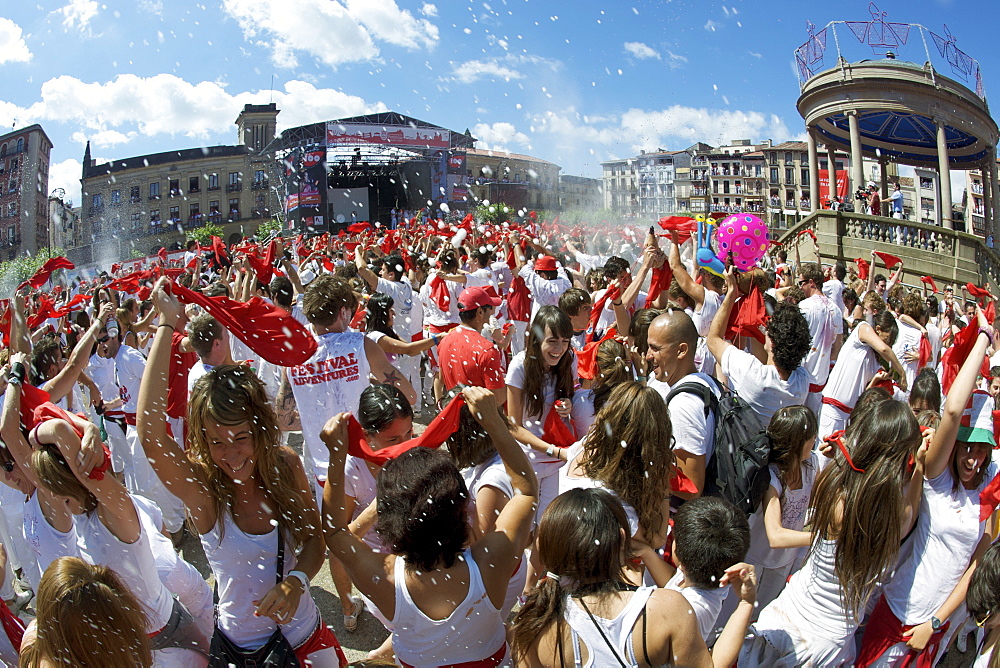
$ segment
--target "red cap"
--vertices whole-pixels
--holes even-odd
[[[544,255],[537,258],[534,263],[534,271],[556,271],[557,267],[555,257]]]
[[[499,307],[502,302],[501,297],[492,297],[483,287],[467,287],[459,294],[458,306],[460,311],[470,311],[485,306]]]

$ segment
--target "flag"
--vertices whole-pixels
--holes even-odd
[[[47,282],[54,271],[61,268],[68,269],[72,269],[76,266],[65,257],[60,256],[48,260],[28,279],[17,287],[18,290],[27,285],[37,288],[42,286]]]

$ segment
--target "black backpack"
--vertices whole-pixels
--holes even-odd
[[[722,497],[749,515],[757,509],[770,482],[768,463],[770,448],[770,438],[755,411],[735,393],[718,385],[715,379],[711,380],[721,392],[721,399],[707,386],[698,382],[683,383],[671,389],[665,400],[668,404],[678,393],[688,393],[700,396],[704,404],[706,417],[713,411],[716,417],[714,451],[706,466],[704,495]]]

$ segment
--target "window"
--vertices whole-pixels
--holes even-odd
[[[196,223],[200,222],[201,217],[200,210],[200,203],[191,203],[189,206],[189,222]]]
[[[265,181],[265,170],[256,170],[254,174],[254,182],[261,183]]]
[[[23,152],[25,148],[25,143],[23,138],[19,138],[17,141],[17,152]]]
[[[10,180],[9,185],[8,192],[13,193],[18,191],[19,184],[19,180],[13,176],[12,176]]]
[[[169,208],[169,218],[171,223],[175,224],[180,222],[179,206],[174,206]]]
[[[179,186],[179,179],[169,179],[169,195],[172,197],[181,195],[181,192]]]
[[[112,190],[111,195],[110,202],[112,206],[116,206],[121,204],[121,190]]]
[[[208,190],[219,190],[219,179],[217,173],[213,173],[208,175]]]
[[[258,194],[255,196],[254,213],[254,217],[261,217],[267,214],[266,200],[266,194]]]
[[[9,202],[7,209],[7,217],[17,217],[17,202]],[[12,230],[14,228],[8,228]]]
[[[103,208],[103,196],[100,192],[92,195],[92,208],[97,209]]]
[[[19,162],[19,158],[13,157],[9,160],[10,170],[12,173],[18,171]]]
[[[141,223],[140,216],[140,212],[133,212],[131,215],[131,230],[136,231],[139,229]]]
[[[189,177],[189,182],[188,193],[196,193],[200,191],[200,177],[196,176],[192,177]]]
[[[785,168],[785,184],[795,184],[794,175],[794,169],[790,168]]]
[[[920,180],[920,188],[929,190],[933,188],[933,182],[931,178],[921,177]]]
[[[4,157],[6,156],[8,151],[8,147],[6,143],[1,146],[0,147],[0,158]]]
[[[772,167],[770,171],[769,179],[771,183],[778,183],[778,168]]]
[[[227,189],[228,193],[229,192],[237,191],[241,189],[240,178],[240,172],[230,172],[229,175],[229,179]]]
[[[139,202],[141,198],[140,186],[132,186],[130,189],[130,202],[135,203]]]
[[[150,213],[150,223],[151,227],[154,226],[158,226],[160,223],[160,210],[152,210]]]
[[[793,163],[792,153],[787,151],[784,155],[784,159],[785,165],[792,165]]]
[[[810,184],[809,177],[809,172],[808,168],[801,168],[801,186],[807,186]]]
[[[160,186],[159,182],[153,182],[149,184],[149,199],[159,199],[160,195]]]
[[[239,198],[230,198],[229,201],[229,220],[237,220],[240,218],[239,203]]]

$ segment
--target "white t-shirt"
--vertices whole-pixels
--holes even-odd
[[[376,291],[390,296],[393,300],[393,308],[395,312],[396,320],[400,327],[397,331],[408,334],[412,336],[421,332],[423,328],[423,313],[422,306],[410,283],[405,277],[400,281],[391,281],[380,277],[377,282]]]
[[[572,287],[572,283],[566,275],[565,270],[559,269],[556,279],[548,280],[539,276],[531,266],[526,265],[521,268],[519,275],[524,281],[530,292],[533,300],[531,315],[532,320],[540,307],[548,305],[557,306],[559,299],[563,293]]]
[[[846,340],[841,348],[837,362],[831,372],[822,396],[833,399],[853,409],[858,398],[880,368],[879,357],[872,348],[861,340],[859,335],[862,327],[871,327],[865,323],[858,325]]]
[[[318,479],[325,480],[329,459],[328,450],[319,437],[328,418],[342,412],[357,413],[361,393],[370,383],[369,377],[370,369],[364,346],[365,335],[354,332],[334,333],[330,332],[317,337],[318,349],[306,363],[287,368],[288,379],[299,411],[304,442],[304,456],[307,472],[315,475]]]
[[[908,387],[911,389],[918,370],[919,360],[907,361],[904,356],[908,353],[919,353],[921,334],[920,330],[897,319],[898,335],[892,349],[902,365],[905,372]]]
[[[838,309],[842,317],[846,307],[843,299],[844,285],[841,281],[835,278],[830,278],[822,284],[822,291],[825,296],[835,304]]]
[[[830,363],[833,344],[836,336],[842,332],[843,312],[837,309],[836,305],[823,294],[816,294],[799,302],[798,307],[808,323],[811,339],[811,346],[801,365],[809,373],[811,384],[824,385],[827,381],[830,371]]]
[[[365,460],[348,454],[345,464],[344,490],[345,496],[353,498],[356,503],[352,516],[351,521],[356,520],[361,514],[376,498],[376,481]],[[361,539],[374,550],[385,553],[390,553],[376,531],[370,531]]]
[[[690,313],[699,335],[699,338],[695,354],[695,363],[699,371],[709,375],[715,375],[716,360],[708,348],[706,339],[711,323],[721,304],[723,299],[722,295],[706,288],[701,309]]]
[[[783,499],[781,495],[783,487],[777,466],[773,464],[769,466],[770,486],[779,497],[781,505],[781,522],[784,529],[801,531],[804,527],[812,488],[816,477],[822,465],[818,451],[814,451],[801,467],[801,489],[785,489]],[[799,552],[799,548],[771,548],[765,527],[764,516],[764,503],[749,518],[751,540],[745,561],[759,568],[777,569],[784,566],[794,559]]]
[[[756,411],[761,420],[762,425],[767,425],[775,412],[784,406],[802,405],[808,393],[809,383],[809,373],[801,366],[794,370],[785,381],[781,379],[776,367],[764,364],[751,354],[740,350],[733,346],[727,346],[722,361],[723,372],[728,379],[730,388]]]
[[[882,589],[890,609],[904,625],[918,624],[928,621],[950,594],[966,570],[972,555],[984,533],[985,523],[980,521],[980,493],[997,474],[997,465],[991,462],[981,485],[972,491],[959,484],[957,491],[953,491],[954,477],[950,467],[934,479],[923,481],[923,493],[916,527],[906,542],[911,543],[892,578]]]
[[[135,349],[122,343],[114,359],[115,367],[115,376],[116,382],[120,389],[120,395],[124,402],[122,410],[127,413],[135,413],[137,409],[138,394],[146,363],[146,359]]]
[[[606,301],[600,315],[597,325],[597,330],[603,332],[616,324],[616,318],[612,301],[609,297]],[[627,305],[633,312],[643,307],[647,296],[645,292],[640,291],[631,305]],[[607,292],[606,288],[594,292],[592,296],[593,303],[596,304]]]
[[[572,414],[573,425],[578,439],[582,439],[589,430],[595,419],[596,415],[594,404],[593,391],[589,389],[584,389],[576,392],[573,397]]]
[[[686,599],[691,606],[695,614],[701,636],[706,643],[712,632],[724,601],[729,592],[729,587],[722,587],[712,590],[698,588],[691,586],[683,587],[684,573],[679,567],[674,575],[664,588],[678,592]]]
[[[680,392],[670,400],[667,405],[675,441],[674,450],[679,449],[694,455],[704,455],[707,463],[714,451],[714,436],[716,420],[715,413],[711,410],[706,417],[704,403],[698,394],[686,392]],[[673,387],[688,383],[697,383],[709,387],[718,398],[720,393],[716,383],[707,375],[699,372],[687,375],[678,381]]]
[[[639,532],[639,522],[638,515],[634,507],[622,499],[602,482],[588,477],[571,476],[570,472],[575,468],[584,450],[584,441],[580,440],[567,448],[567,462],[559,471],[558,477],[559,483],[558,492],[561,494],[572,489],[603,489],[619,499],[628,519],[630,531],[633,536]]]

